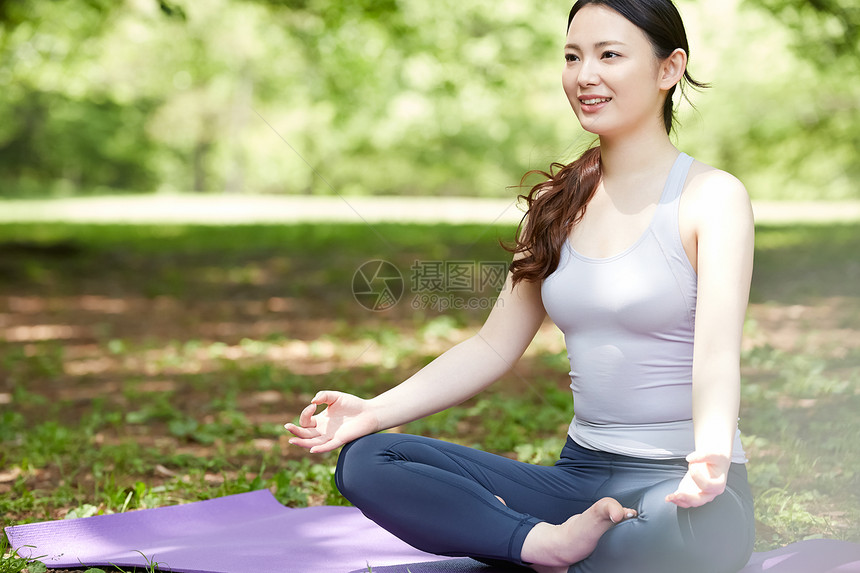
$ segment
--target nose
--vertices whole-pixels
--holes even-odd
[[[577,82],[580,87],[585,87],[597,85],[600,81],[596,62],[589,58],[584,58],[579,66],[579,72],[577,76]]]

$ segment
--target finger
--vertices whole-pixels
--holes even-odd
[[[725,485],[725,474],[719,473],[716,476],[712,475],[708,468],[701,464],[692,464],[689,470],[689,474],[694,482],[702,491],[709,492],[722,492]]]
[[[711,493],[715,493],[718,491],[722,491],[723,485],[721,481],[699,476],[693,476],[693,480],[696,485],[702,492]]]
[[[289,444],[307,449],[309,449],[316,444],[309,439],[296,438],[292,438],[289,440]]]
[[[337,397],[337,393],[329,391],[319,391],[314,397],[311,402],[312,404],[319,405],[329,405],[336,401]]]
[[[310,453],[323,453],[331,451],[343,445],[343,442],[338,440],[329,440],[319,445],[316,445],[310,448]]]
[[[305,428],[291,424],[289,424],[284,427],[297,438],[306,439],[318,437],[321,435],[315,428]]]
[[[309,449],[311,453],[315,453],[314,448],[326,443],[329,439],[324,436],[314,436],[316,437],[304,438],[300,438],[294,437],[289,440],[289,444]]]
[[[692,500],[690,496],[681,492],[675,492],[675,493],[667,495],[665,499],[668,502],[673,503],[678,506],[682,508],[687,508],[691,507]]]
[[[700,497],[696,497],[688,496],[681,499],[676,503],[679,507],[686,508],[693,508],[702,506],[714,499],[710,496]]]
[[[665,497],[666,501],[675,504],[680,507],[685,508],[698,507],[706,504],[713,500],[717,496],[705,493],[694,494],[678,491]]]
[[[309,427],[314,427],[317,425],[313,419],[313,415],[316,413],[317,405],[313,403],[304,408],[301,413],[299,418],[301,426],[308,428]]]

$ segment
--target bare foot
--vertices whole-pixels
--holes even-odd
[[[522,562],[531,563],[531,568],[540,573],[567,573],[569,566],[585,558],[593,552],[601,536],[615,524],[636,516],[636,511],[622,506],[614,499],[606,497],[598,501],[581,514],[574,515],[560,525],[554,525],[544,522],[537,524],[526,537],[521,554]]]

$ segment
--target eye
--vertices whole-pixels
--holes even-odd
[[[612,59],[617,58],[622,56],[616,52],[611,51],[607,51],[602,54],[602,58],[607,59]]]
[[[579,60],[579,58],[574,54],[570,53],[566,53],[564,57],[567,62],[574,62]]]

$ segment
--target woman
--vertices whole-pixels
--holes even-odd
[[[370,518],[413,545],[428,552],[519,564],[540,572],[730,572],[744,567],[751,552],[754,534],[751,500],[738,431],[740,341],[752,270],[753,224],[747,191],[737,179],[680,153],[669,140],[673,114],[672,94],[683,81],[695,84],[686,71],[688,48],[681,18],[670,0],[578,0],[570,12],[562,84],[581,126],[599,137],[599,145],[568,166],[560,166],[528,194],[528,211],[518,234],[511,271],[495,307],[478,334],[456,346],[398,386],[368,401],[334,391],[321,391],[301,413],[299,425],[287,424],[292,443],[320,453],[344,445],[335,475],[340,491]],[[553,467],[534,466],[428,438],[379,432],[458,404],[491,384],[519,360],[547,313],[566,335],[576,413],[559,460]]]

